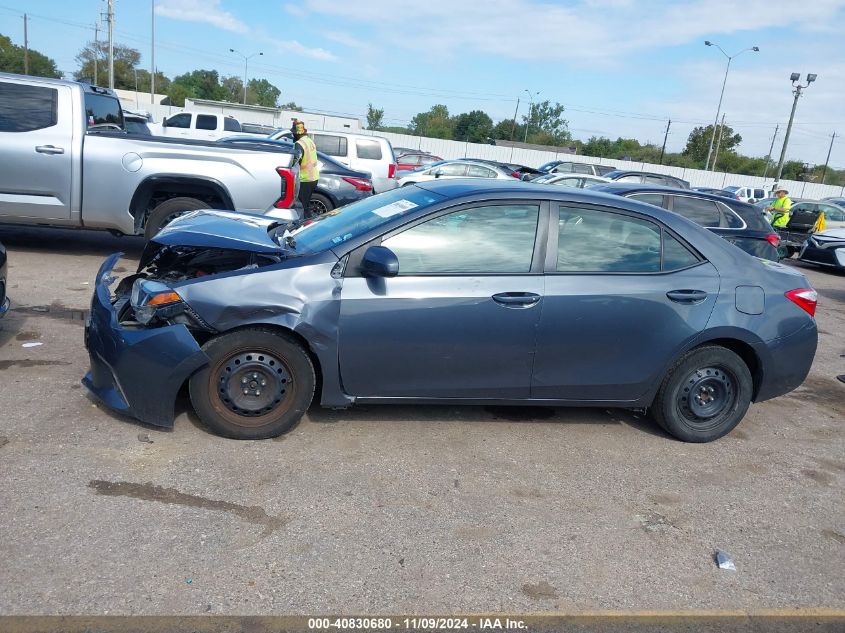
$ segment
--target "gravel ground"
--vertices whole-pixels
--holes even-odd
[[[79,382],[89,363],[81,338],[94,275],[104,256],[118,249],[127,253],[122,266],[131,270],[143,246],[139,240],[97,233],[3,227],[0,236],[10,252],[9,291],[14,307],[0,327],[0,557],[0,614],[259,614],[544,611],[611,609],[746,609],[800,607],[845,608],[845,433],[845,386],[834,377],[845,372],[845,276],[802,266],[819,293],[820,346],[811,375],[799,391],[753,408],[732,434],[710,445],[684,444],[670,439],[647,419],[619,410],[416,406],[370,406],[335,412],[314,407],[293,433],[273,441],[235,442],[209,435],[182,401],[174,431],[162,431],[110,413],[89,398]],[[737,572],[718,570],[711,557],[718,547],[734,556]]]

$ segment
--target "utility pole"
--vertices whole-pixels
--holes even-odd
[[[671,119],[669,119],[667,125],[664,137],[664,142],[661,151],[659,163],[662,165],[662,161],[664,156],[665,148],[667,143],[668,135],[671,124]]]
[[[836,132],[833,132],[830,145],[823,171],[821,180],[821,184],[824,184],[827,170],[832,149],[833,144],[836,137]]]
[[[28,33],[28,17],[25,12],[23,16],[24,24],[24,74],[29,75]]]
[[[520,98],[518,97],[516,106],[513,119],[511,136],[510,138],[511,142],[513,142],[515,133],[516,119],[520,103]]]
[[[526,89],[525,92],[529,94],[530,99],[530,103],[528,120],[526,122],[526,126],[524,138],[524,143],[527,143],[527,137],[533,115],[533,105],[535,98],[540,94],[540,90],[536,93],[532,93]]]
[[[713,161],[710,167],[710,171],[715,171],[715,167],[717,162],[720,145],[722,139],[724,128],[725,115],[723,112],[721,123],[719,129],[718,138],[713,156]]]
[[[108,0],[108,66],[109,88],[114,90],[114,60],[113,37],[114,15],[114,8],[113,4],[114,0]]]
[[[771,144],[770,149],[766,158],[766,162],[763,174],[763,178],[765,179],[767,175],[770,164],[771,157],[774,145],[779,128],[779,123],[776,127],[772,140]]]
[[[151,106],[154,102],[155,86],[155,0],[151,0],[151,67],[150,92]]]
[[[794,100],[779,161],[777,172],[775,178],[775,184],[779,184],[781,177],[786,155],[787,148],[798,100],[802,93],[802,90],[809,86],[809,84],[816,80],[817,74],[807,74],[807,83],[804,87],[800,83],[800,73],[792,73],[790,79],[794,87],[793,93],[794,95]]]

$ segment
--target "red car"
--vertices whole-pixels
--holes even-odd
[[[396,160],[398,171],[409,171],[423,168],[435,162],[444,160],[437,156],[422,152],[417,153],[410,153],[398,156]]]

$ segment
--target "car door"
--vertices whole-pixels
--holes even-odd
[[[192,113],[178,113],[165,120],[162,127],[163,134],[167,136],[189,136],[192,119]]]
[[[344,389],[351,395],[365,397],[444,398],[528,398],[536,333],[543,296],[542,249],[536,246],[544,242],[548,208],[537,201],[501,203],[481,203],[449,209],[384,236],[380,244],[397,254],[400,272],[393,278],[365,278],[351,264],[343,283],[339,327],[339,361]]]
[[[69,220],[72,206],[72,192],[74,185],[74,161],[81,158],[74,155],[79,139],[74,138],[72,90],[69,86],[40,84],[17,78],[12,82],[0,81],[0,143],[3,159],[0,169],[0,217],[34,218],[48,220]]]
[[[201,138],[214,139],[218,137],[219,135],[217,131],[218,125],[218,118],[216,115],[202,114],[197,114],[195,121],[195,128],[197,132],[197,137]]]
[[[705,327],[720,289],[716,269],[669,230],[646,218],[611,208],[577,204],[563,204],[553,209],[546,260],[546,281],[531,391],[532,398],[584,401],[633,401],[645,394],[679,350]]]

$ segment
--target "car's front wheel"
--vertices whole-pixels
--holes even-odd
[[[744,417],[751,402],[753,387],[752,376],[746,364],[737,354],[723,347],[710,345],[692,350],[683,356],[666,375],[651,408],[652,415],[661,427],[678,439],[689,442],[708,442],[728,434]]]
[[[192,376],[189,383],[190,399],[202,422],[218,435],[235,439],[263,439],[277,436],[290,430],[297,424],[311,403],[315,387],[315,371],[309,355],[303,347],[292,338],[266,328],[248,328],[215,337],[202,346],[210,360],[210,364]]]

